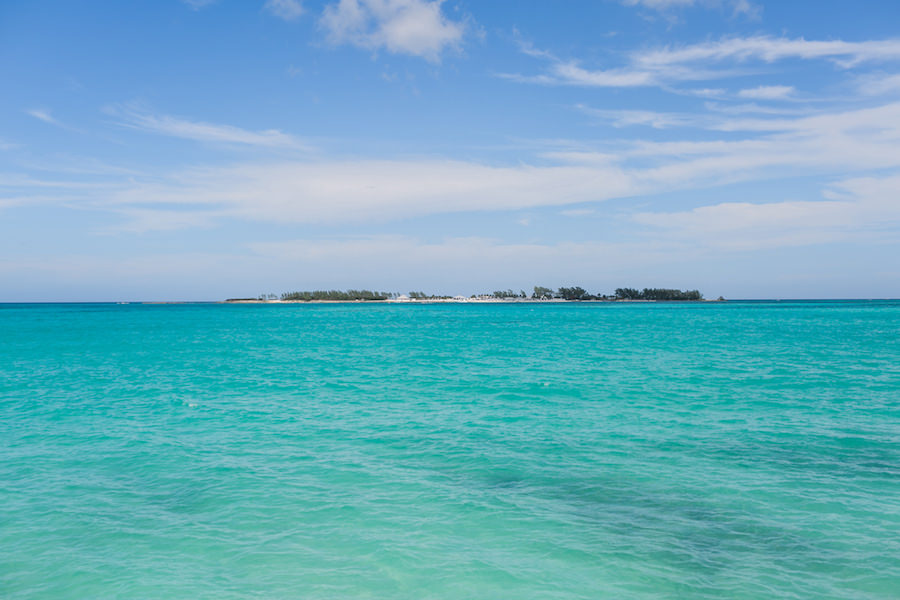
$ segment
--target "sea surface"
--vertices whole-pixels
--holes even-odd
[[[0,597],[7,599],[201,598],[344,599],[895,599],[900,597],[900,302],[685,303],[681,304],[311,305],[0,305]]]

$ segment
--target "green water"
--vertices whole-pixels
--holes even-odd
[[[388,305],[0,305],[0,598],[26,598],[395,598],[399,599],[794,598],[900,598],[900,302],[822,303],[479,305],[392,306]]]

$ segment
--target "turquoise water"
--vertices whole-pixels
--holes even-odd
[[[399,598],[552,598],[799,598],[900,598],[900,302],[809,303],[482,305],[4,305],[0,311],[0,598]]]

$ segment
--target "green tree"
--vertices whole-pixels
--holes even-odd
[[[553,290],[549,288],[540,286],[534,286],[532,298],[537,299],[549,299],[553,297]]]
[[[615,297],[618,299],[641,299],[641,293],[639,290],[632,288],[617,288],[615,291]]]
[[[557,295],[563,299],[571,301],[588,299],[588,295],[587,291],[579,286],[569,288],[562,287],[557,291]]]

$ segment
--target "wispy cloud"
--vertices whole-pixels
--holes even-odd
[[[667,10],[675,8],[682,8],[692,6],[696,3],[696,0],[623,0],[623,4],[627,6],[638,6],[658,10]]]
[[[571,85],[591,87],[640,87],[658,85],[661,81],[657,74],[647,70],[618,69],[600,70],[585,69],[576,62],[572,61],[557,61],[552,63],[546,73],[528,76],[517,74],[501,74],[500,77],[520,82],[557,85]]]
[[[869,74],[862,77],[857,80],[857,87],[860,93],[867,96],[873,96],[900,93],[900,74],[895,74],[887,75],[879,73],[880,74]]]
[[[737,94],[738,97],[746,99],[769,100],[775,100],[788,98],[796,92],[795,88],[791,86],[774,85],[768,86],[761,86],[754,88],[740,90]]]
[[[900,141],[900,122],[892,121],[900,118],[900,103],[892,103],[877,107],[850,111],[822,113],[816,115],[793,118],[774,118],[738,119],[717,124],[715,128],[724,131],[747,131],[780,132],[814,135],[839,133],[848,137],[848,142],[876,142],[880,140]],[[888,118],[888,122],[879,120]]]
[[[702,88],[698,89],[692,89],[672,90],[680,94],[694,96],[704,98],[716,99],[721,98],[727,95],[727,91],[722,88]]]
[[[689,127],[699,129],[725,131],[735,131],[747,126],[748,130],[767,130],[774,131],[788,129],[796,122],[792,120],[775,119],[765,120],[762,116],[793,117],[814,117],[808,109],[761,106],[757,104],[723,104],[707,102],[704,106],[708,112],[682,113],[627,109],[598,109],[580,103],[575,108],[588,115],[618,128],[642,126],[658,129],[667,129],[679,127]],[[735,116],[753,115],[752,119],[736,119]]]
[[[295,20],[304,14],[305,11],[302,4],[299,0],[265,0],[264,9],[274,15],[284,20],[289,21]]]
[[[646,126],[658,129],[666,129],[676,127],[695,126],[706,122],[701,116],[685,114],[671,113],[643,110],[617,110],[597,109],[581,104],[576,106],[581,112],[605,121],[618,128],[633,126]]]
[[[708,129],[732,133],[749,132],[751,137],[705,141],[636,141],[629,143],[617,142],[618,151],[612,164],[621,167],[637,188],[656,191],[705,187],[756,179],[790,175],[826,173],[848,173],[900,167],[900,102],[869,109],[824,113],[810,117],[763,119],[738,119],[713,122]],[[569,152],[552,154],[555,158],[573,163],[609,165],[610,153]]]
[[[680,212],[639,213],[632,218],[638,223],[650,226],[661,232],[705,246],[731,250],[756,250],[764,248],[810,245],[865,237],[870,240],[881,232],[886,232],[892,237],[900,223],[900,203],[896,203],[896,190],[900,188],[900,174],[881,178],[863,178],[846,180],[823,192],[824,199],[816,201],[738,202],[725,202]]]
[[[756,114],[802,116],[810,116],[810,111],[808,107],[797,108],[786,107],[782,105],[776,106],[753,103],[727,104],[719,102],[707,102],[703,104],[707,110],[723,114],[735,115],[746,114]]]
[[[180,0],[187,6],[194,10],[199,10],[213,4],[219,0]]]
[[[33,193],[44,196],[58,193],[61,204],[73,204],[120,216],[119,231],[149,231],[213,226],[225,220],[310,224],[377,223],[443,214],[505,211],[514,216],[550,206],[576,217],[609,199],[646,198],[658,193],[705,189],[744,181],[826,174],[847,179],[818,202],[783,200],[775,203],[721,202],[691,210],[652,212],[642,209],[631,221],[677,244],[737,249],[802,245],[849,238],[861,231],[874,231],[878,222],[899,225],[896,192],[900,185],[900,102],[870,108],[805,116],[780,115],[776,118],[733,117],[723,113],[705,127],[710,138],[717,131],[729,132],[720,139],[659,141],[612,141],[598,152],[560,151],[558,145],[530,161],[504,166],[475,161],[429,159],[252,161],[165,173],[104,175],[94,187],[87,181],[0,179],[11,202]],[[264,135],[239,129],[144,115],[144,119],[129,118],[130,126],[181,137],[228,143],[273,143]],[[599,113],[622,122],[665,127],[685,121],[683,114]],[[895,174],[879,179],[865,178],[878,170]]]
[[[829,59],[843,67],[849,68],[863,62],[900,60],[900,40],[895,39],[848,42],[838,40],[824,41],[757,36],[728,38],[705,43],[660,49],[638,53],[632,57],[635,65],[653,69],[699,62],[743,61],[758,60],[769,63],[792,58],[808,60],[817,59]]]
[[[720,8],[727,8],[735,15],[743,15],[753,18],[758,17],[761,11],[761,7],[747,0],[621,0],[625,6],[634,6],[662,12],[668,12],[691,7]]]
[[[569,209],[561,211],[560,214],[563,216],[575,218],[588,216],[596,213],[596,209],[585,208],[580,209]]]
[[[442,0],[340,0],[326,7],[320,20],[320,25],[326,32],[330,41],[336,44],[347,43],[371,50],[383,49],[391,53],[418,56],[436,63],[447,49],[459,49],[467,28],[465,22],[449,20],[442,12]]]
[[[52,125],[63,126],[58,120],[54,118],[49,110],[38,108],[34,108],[25,110],[25,113],[39,120]]]
[[[32,108],[23,111],[28,115],[42,122],[71,132],[80,133],[84,133],[84,131],[61,121],[54,116],[50,110],[45,108]]]
[[[305,145],[292,136],[275,129],[259,131],[252,131],[229,125],[216,124],[167,115],[156,115],[126,107],[113,106],[106,109],[108,113],[119,118],[119,125],[157,134],[209,143],[241,145],[274,148],[308,149]]]
[[[103,204],[108,207],[140,206],[145,208],[159,206],[163,211],[182,206],[186,212],[213,212],[218,216],[276,222],[323,223],[388,221],[425,215],[470,212],[518,210],[542,206],[561,206],[618,197],[636,192],[635,182],[615,166],[564,165],[541,167],[527,165],[503,167],[451,160],[365,160],[344,162],[286,162],[266,165],[250,164],[195,170],[174,174],[161,183],[153,182],[133,184],[114,194],[107,194]]]
[[[788,59],[815,60],[830,60],[843,68],[851,68],[865,62],[888,61],[900,61],[900,40],[889,39],[856,42],[822,41],[757,36],[738,38],[726,38],[716,41],[697,44],[638,51],[629,55],[624,65],[605,69],[592,69],[582,66],[578,61],[561,59],[548,52],[522,44],[521,49],[523,53],[546,61],[550,64],[544,72],[535,75],[513,74],[500,74],[505,78],[522,82],[552,85],[576,85],[588,87],[633,87],[656,86],[679,82],[721,79],[744,73],[739,68],[752,61],[770,63]],[[763,86],[758,89],[759,93],[783,91],[787,86]]]
[[[548,62],[549,66],[545,72],[533,75],[526,75],[518,73],[497,73],[498,77],[518,82],[551,85],[570,85],[592,87],[639,87],[659,84],[657,75],[648,70],[637,70],[626,67],[620,68],[588,70],[583,67],[575,60],[563,60],[547,50],[537,48],[528,41],[518,39],[519,50],[526,55]]]

